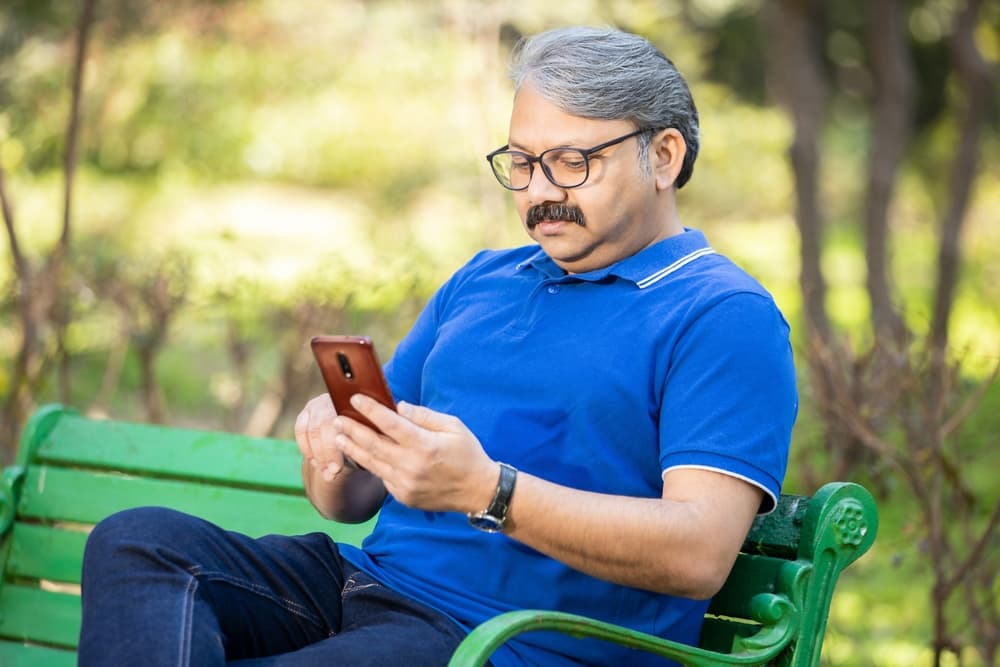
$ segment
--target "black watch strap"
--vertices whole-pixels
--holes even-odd
[[[471,525],[483,531],[493,533],[502,531],[508,512],[517,477],[517,469],[501,461],[499,479],[493,499],[489,506],[482,512],[468,514],[468,519]]]

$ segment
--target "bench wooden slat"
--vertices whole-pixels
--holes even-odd
[[[788,573],[788,567],[808,568],[808,564],[795,565],[785,559],[740,553],[723,588],[714,596],[710,604],[699,642],[699,646],[721,652],[728,652],[732,649],[734,636],[748,636],[761,628],[759,624],[746,621],[753,616],[751,600],[757,595],[774,593],[780,590],[780,579],[782,572]]]
[[[358,544],[372,529],[374,523],[352,525],[335,523],[322,519],[304,496],[296,496],[182,481],[144,478],[126,475],[58,468],[47,465],[35,465],[28,471],[23,484],[18,510],[20,517],[51,521],[65,521],[92,524],[114,512],[127,508],[148,505],[159,505],[194,514],[227,528],[256,537],[266,533],[299,534],[319,531],[328,532],[338,541]]]
[[[699,642],[699,646],[706,649],[722,653],[729,653],[733,648],[733,639],[737,636],[747,637],[752,635],[760,629],[760,625],[748,622],[725,618],[706,616],[703,625]]]
[[[794,558],[798,551],[800,540],[799,532],[809,506],[810,497],[791,495],[781,495],[774,511],[769,514],[757,517],[753,524],[742,549],[743,553],[774,556],[782,558]]]
[[[175,477],[196,480],[217,481],[227,484],[265,487],[285,490],[289,493],[302,495],[301,458],[294,442],[285,440],[254,438],[239,435],[129,423],[93,420],[68,412],[62,416],[42,439],[36,451],[36,461],[62,463],[163,477]]]
[[[84,532],[63,529],[46,525],[19,523],[13,529],[11,550],[7,564],[8,576],[21,578],[44,579],[56,582],[80,584],[81,557],[87,536]]]
[[[26,645],[19,642],[9,642],[0,640],[0,665],[7,667],[76,667],[76,655],[73,651],[56,649],[42,646]]]
[[[771,557],[740,554],[737,559],[729,576],[722,589],[712,599],[708,613],[735,617],[746,618],[750,615],[749,602],[755,594],[775,592],[779,572],[787,561]]]
[[[79,596],[71,594],[18,585],[8,582],[0,590],[0,637],[14,640],[29,641],[42,644],[75,648],[78,642],[81,610]]]

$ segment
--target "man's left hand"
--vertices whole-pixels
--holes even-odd
[[[345,455],[382,480],[387,490],[403,505],[429,511],[459,511],[465,513],[479,511],[491,502],[499,476],[499,466],[487,456],[475,435],[458,418],[400,401],[395,412],[364,395],[356,394],[351,399],[352,405],[381,430],[381,434],[343,415],[337,417],[335,427],[339,432],[335,441]]]

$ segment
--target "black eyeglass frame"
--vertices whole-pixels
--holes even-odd
[[[580,187],[586,183],[589,178],[590,166],[590,156],[600,151],[629,139],[647,132],[655,131],[655,128],[645,127],[634,131],[587,149],[564,146],[550,148],[535,156],[530,155],[521,151],[509,151],[509,144],[503,146],[488,154],[486,158],[497,181],[505,188],[512,191],[522,191],[528,188],[533,177],[534,165],[538,163],[547,180],[557,187],[564,189],[571,189]],[[563,185],[556,182],[544,160],[545,156],[551,152],[573,150],[583,155],[585,171],[581,182],[570,186]],[[529,174],[527,183],[522,187],[518,188],[504,182],[493,163],[494,157],[500,154],[515,154],[524,158],[529,163]]]

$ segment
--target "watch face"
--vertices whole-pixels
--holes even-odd
[[[502,531],[503,521],[484,512],[468,516],[468,520],[471,525],[476,528],[483,531],[493,533]]]

